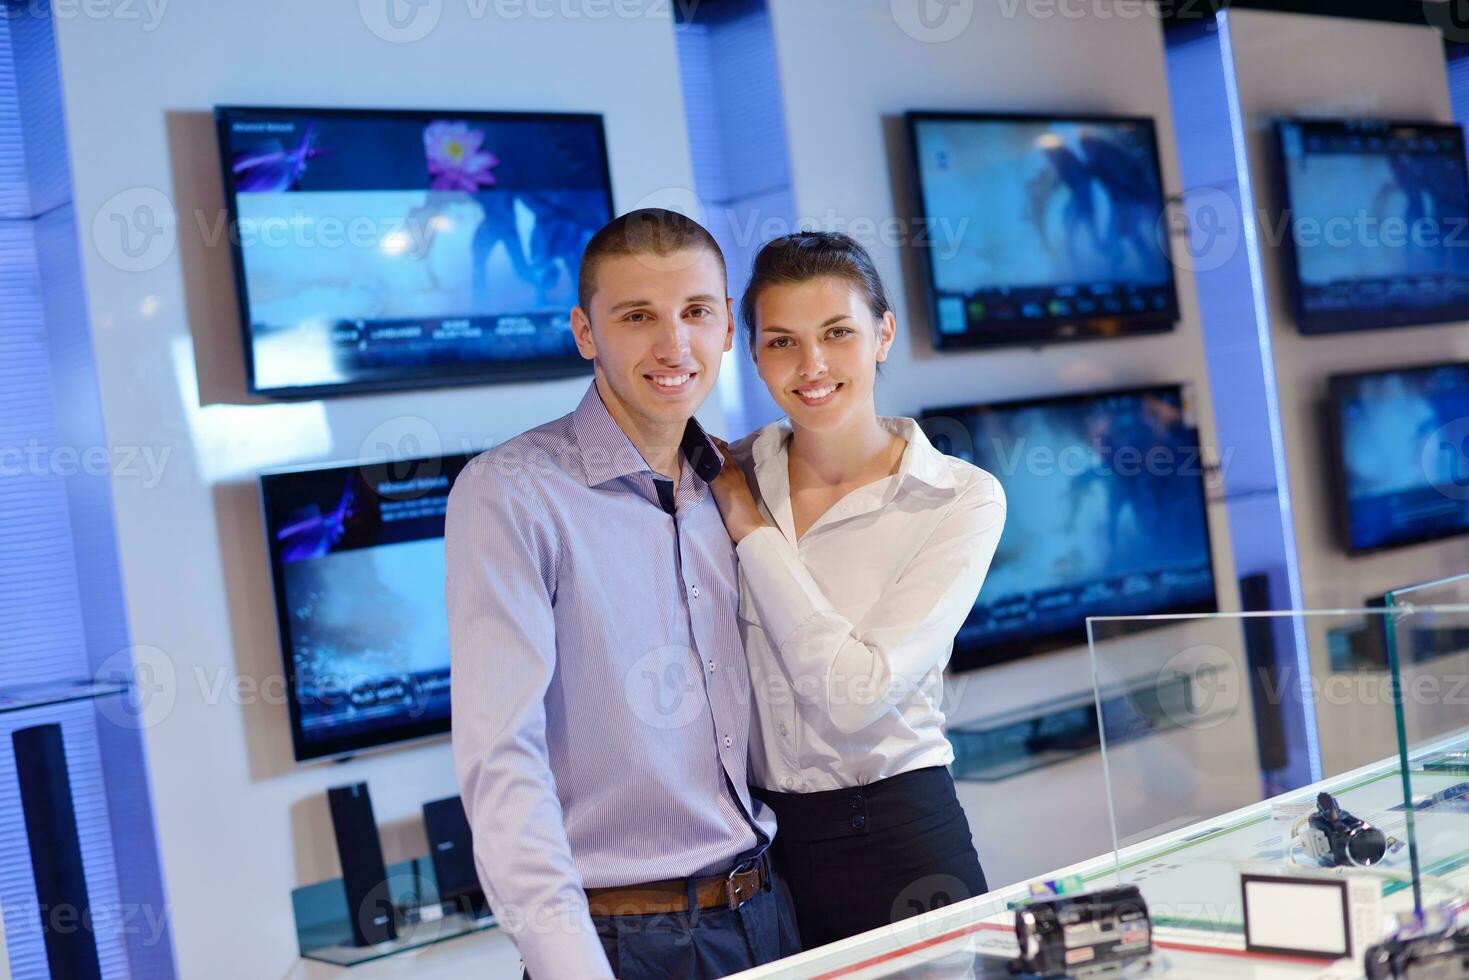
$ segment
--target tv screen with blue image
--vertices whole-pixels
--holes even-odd
[[[460,455],[266,473],[260,481],[295,752],[298,761],[348,754],[383,744],[447,732],[450,719],[449,677],[450,653],[444,594],[444,515],[451,486],[471,457]]]
[[[1454,125],[1354,120],[1287,120],[1276,121],[1282,168],[1285,212],[1277,226],[1266,231],[1281,236],[1291,277],[1298,329],[1305,334],[1469,320],[1469,182],[1462,129]]]
[[[1150,118],[1035,116],[910,112],[907,117],[917,188],[919,224],[911,238],[925,267],[932,338],[937,349],[1013,344],[1041,344],[1057,340],[1156,332],[1171,329],[1178,311],[1155,129]]]
[[[355,391],[562,376],[590,372],[590,364],[578,355],[570,327],[581,254],[592,234],[613,216],[602,118],[598,115],[219,107],[216,111],[250,391],[280,397],[309,396]]]
[[[1339,467],[1338,488],[1347,548],[1354,554],[1469,533],[1469,363],[1451,363],[1331,376],[1329,400],[1334,441],[1331,452]]]
[[[924,411],[920,423],[937,448],[991,472],[1007,491],[1008,511],[1005,530],[978,600],[955,640],[952,669],[962,671],[1086,642],[1085,618],[1090,615],[1128,616],[1216,611],[1217,605],[1206,505],[1206,469],[1188,391],[1179,384]]]

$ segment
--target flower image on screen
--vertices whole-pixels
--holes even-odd
[[[600,116],[221,108],[216,113],[232,217],[231,227],[252,391],[283,396],[464,382],[563,376],[588,371],[569,329],[581,253],[593,233],[613,215]]]
[[[1215,611],[1216,596],[1205,504],[1205,465],[1182,387],[1174,386],[925,411],[921,423],[938,449],[989,470],[1006,490],[1008,509],[1005,531],[976,605],[955,639],[952,664],[961,671],[1085,641],[1086,616]]]
[[[1169,329],[1178,316],[1153,122],[1146,119],[1076,119],[910,112],[908,117],[923,223],[915,239],[927,261],[934,342],[940,348],[1013,343],[1037,343],[1077,336],[1104,336]]]

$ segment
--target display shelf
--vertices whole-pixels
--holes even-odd
[[[1097,703],[1092,691],[1065,698],[1055,699],[949,729],[946,733],[956,755],[950,769],[955,780],[994,783],[1100,750],[1101,740]],[[1174,727],[1173,719],[1190,694],[1188,678],[1170,678],[1161,683],[1154,677],[1137,677],[1102,703],[1102,712],[1114,732],[1125,726],[1134,737]]]
[[[495,928],[497,924],[493,915],[475,916],[456,909],[444,912],[431,859],[425,856],[387,866],[388,889],[395,910],[398,938],[390,942],[361,947],[351,945],[351,926],[345,888],[341,879],[331,879],[294,889],[291,896],[301,958],[345,966],[354,966]]]
[[[23,685],[12,685],[0,688],[0,714],[25,711],[72,702],[90,700],[122,694],[129,692],[130,686],[127,682],[102,682],[90,679],[43,682]]]

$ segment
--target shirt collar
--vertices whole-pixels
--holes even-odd
[[[594,487],[627,475],[651,470],[646,461],[605,406],[594,380],[573,414],[573,429],[588,486]],[[712,483],[722,468],[724,459],[696,419],[691,418],[685,427],[680,446],[683,455],[696,475],[706,483]]]
[[[878,421],[886,429],[906,441],[907,445],[899,464],[896,484],[917,483],[935,490],[952,490],[956,485],[952,468],[946,456],[933,447],[920,426],[912,418],[879,416]],[[757,435],[751,447],[751,454],[757,473],[768,468],[772,462],[778,461],[783,483],[785,471],[787,442],[792,431],[788,417],[764,427]]]

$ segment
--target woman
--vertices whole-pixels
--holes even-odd
[[[935,450],[912,419],[877,416],[873,383],[894,339],[895,319],[868,253],[846,235],[805,231],[773,240],[757,255],[741,311],[759,374],[787,416],[726,448],[740,466],[725,466],[712,490],[741,562],[741,619],[759,716],[751,740],[753,790],[777,813],[776,859],[784,863],[806,949],[985,892],[985,880],[947,767],[954,755],[943,733],[942,676],[956,633],[978,594],[1005,522],[1005,495],[992,474]]]

